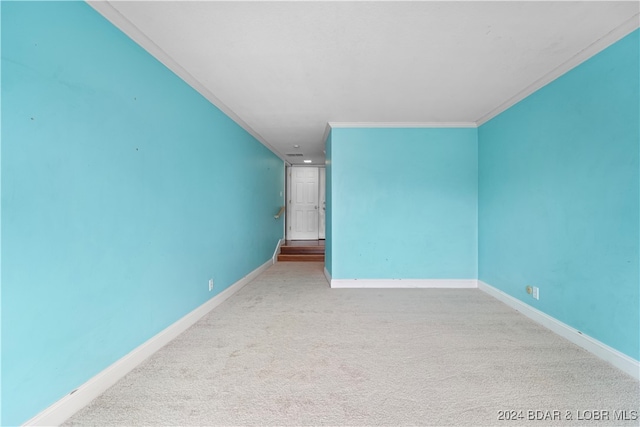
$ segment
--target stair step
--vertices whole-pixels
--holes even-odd
[[[288,261],[309,262],[320,262],[324,261],[324,254],[282,254],[282,253],[278,255],[278,261]]]
[[[282,246],[280,249],[281,253],[286,254],[324,254],[325,250],[324,246]]]

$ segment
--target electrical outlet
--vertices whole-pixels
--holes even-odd
[[[539,288],[534,286],[532,291],[532,295],[534,299],[539,300]]]
[[[214,286],[214,281],[213,279],[209,279],[209,291],[212,291]]]

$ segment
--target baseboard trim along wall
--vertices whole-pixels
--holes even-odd
[[[330,282],[331,288],[433,288],[460,289],[477,288],[477,280],[473,279],[332,279],[328,276]],[[325,271],[325,275],[329,274]]]
[[[324,269],[324,273],[325,277],[327,280],[330,286],[331,286],[332,280],[331,275],[328,271],[325,265]]]
[[[280,239],[277,244],[273,255],[272,258],[272,264],[275,264],[277,261],[278,254],[280,253],[280,249],[283,244],[284,244],[285,240],[286,239]]]
[[[61,424],[101,394],[154,353],[178,336],[212,310],[234,294],[273,264],[273,258],[251,272],[226,289],[203,304],[145,342],[64,397],[25,423],[24,426],[56,426]]]
[[[488,294],[516,310],[560,336],[579,346],[623,371],[640,381],[640,362],[573,328],[525,303],[482,281],[478,281],[478,288]]]

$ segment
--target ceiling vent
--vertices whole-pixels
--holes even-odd
[[[289,153],[287,154],[286,155],[286,156],[291,157],[301,157],[305,156],[301,153]]]

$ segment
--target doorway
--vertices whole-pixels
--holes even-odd
[[[287,223],[286,236],[287,240],[316,240],[325,238],[325,169],[320,167],[292,166],[287,169]]]

